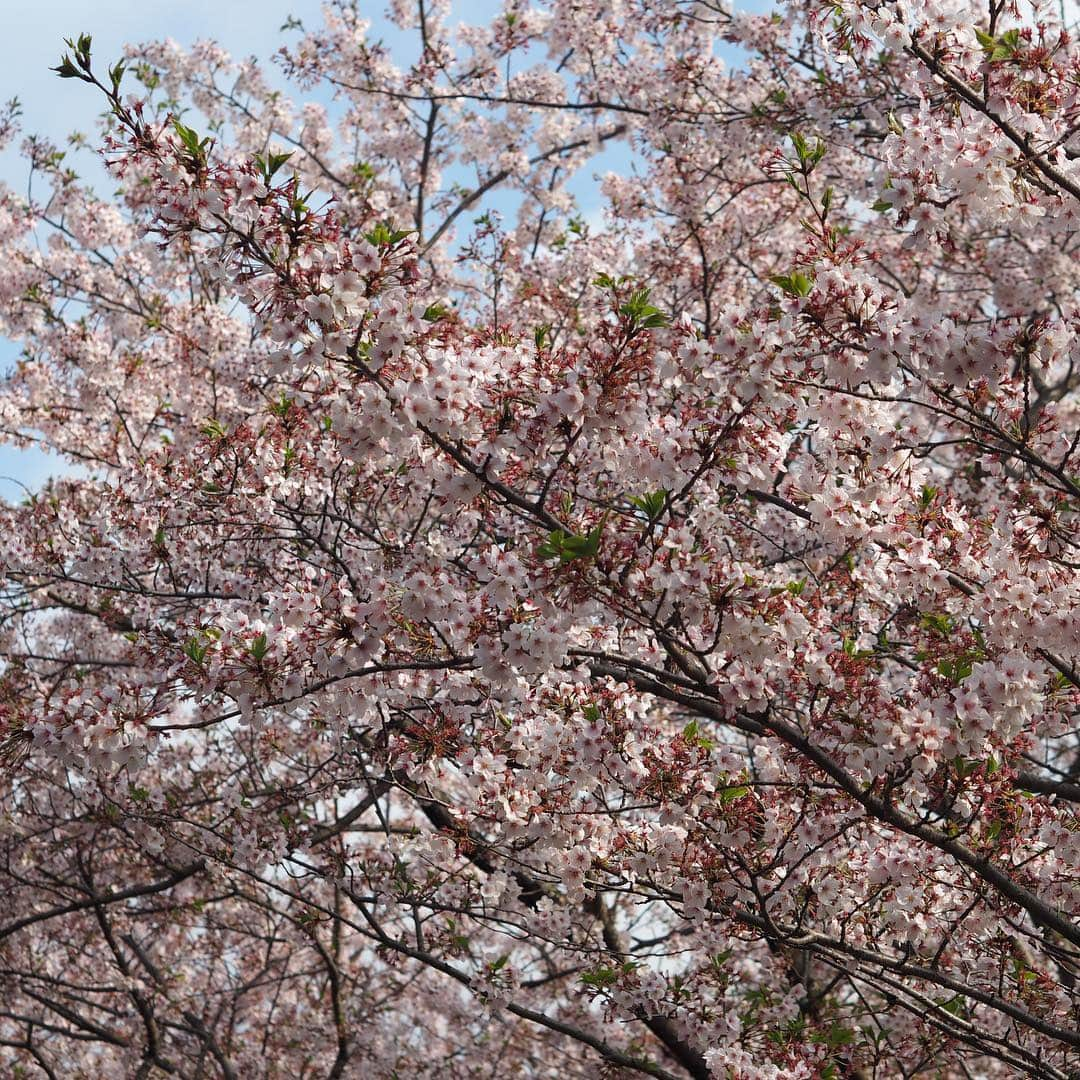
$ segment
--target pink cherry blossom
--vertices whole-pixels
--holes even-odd
[[[104,105],[100,146],[118,194],[95,197],[46,140],[25,141],[32,196],[0,188],[0,329],[22,352],[0,389],[0,431],[12,445],[50,448],[74,468],[19,504],[3,504],[0,828],[0,1073],[61,1076],[390,1077],[1072,1077],[1080,1066],[1080,957],[1078,449],[1078,49],[1056,10],[934,1],[788,5],[769,15],[670,0],[508,2],[490,21],[458,25],[450,4],[396,0],[389,16],[415,48],[389,51],[352,3],[332,3],[279,53],[296,100],[212,43],[132,46],[123,72],[75,38],[58,72]],[[17,133],[12,107],[0,115],[0,144]],[[598,171],[599,210],[578,194]]]

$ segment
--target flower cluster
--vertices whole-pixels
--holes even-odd
[[[22,344],[22,358],[0,387],[0,433],[65,455],[78,469],[1,511],[0,891],[10,901],[0,929],[0,1061],[8,1071],[112,1077],[164,1075],[395,1077],[637,1075],[658,1077],[1073,1076],[1078,1060],[1080,591],[1075,523],[1080,500],[1080,333],[1074,234],[1080,226],[1080,52],[1053,12],[943,1],[790,5],[768,17],[678,0],[507,2],[489,24],[450,28],[448,4],[399,0],[390,16],[418,45],[410,62],[388,52],[350,3],[335,3],[279,57],[300,88],[336,94],[334,107],[288,104],[251,61],[237,65],[216,46],[145,45],[108,69],[79,37],[57,70],[104,97],[103,153],[121,191],[103,203],[40,140],[27,141],[34,199],[0,190],[0,331]],[[602,215],[577,207],[575,174],[617,142],[634,165],[601,181]],[[739,71],[724,67],[722,43],[750,57]]]

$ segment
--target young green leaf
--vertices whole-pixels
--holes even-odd
[[[793,271],[788,275],[770,275],[770,280],[784,292],[791,296],[806,297],[811,292],[814,282],[814,278],[799,271]]]
[[[639,496],[631,496],[628,501],[637,509],[643,513],[649,522],[655,522],[663,512],[669,492],[665,489],[661,489]]]

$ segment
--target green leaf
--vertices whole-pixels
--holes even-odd
[[[650,522],[655,522],[663,512],[669,493],[667,489],[661,489],[639,496],[631,496],[628,501],[637,509],[643,513]]]
[[[956,627],[955,621],[949,615],[932,613],[922,613],[920,617],[920,625],[946,638],[952,634]]]
[[[602,966],[582,974],[580,978],[584,984],[601,989],[609,987],[616,983],[621,974],[630,974],[640,966],[636,961],[626,961],[618,968]]]
[[[600,967],[591,971],[583,973],[580,978],[581,982],[588,986],[599,988],[611,987],[618,979],[618,974],[615,969],[608,967]]]
[[[210,136],[200,139],[195,131],[174,118],[173,126],[184,147],[197,166],[205,163],[212,140]]]
[[[227,434],[227,430],[217,418],[210,418],[203,422],[200,430],[203,435],[214,440],[219,440],[224,438]]]
[[[135,68],[135,75],[138,81],[142,83],[147,89],[152,91],[160,85],[160,76],[147,63],[138,63]]]
[[[954,1016],[961,1017],[965,1014],[964,1003],[964,998],[959,993],[949,998],[936,999],[935,1004],[949,1013]]]
[[[710,957],[710,963],[717,972],[722,972],[725,965],[733,954],[733,949],[726,949]]]
[[[87,34],[80,34],[76,41],[66,37],[65,43],[74,55],[74,59],[67,52],[62,56],[61,63],[56,67],[49,69],[58,73],[61,78],[78,78],[87,82],[93,82],[91,74],[91,36]]]
[[[1028,967],[1019,959],[1013,958],[1012,962],[1014,970],[1014,975],[1018,982],[1024,983],[1036,980],[1038,976],[1036,972]]]
[[[256,662],[261,662],[267,654],[269,650],[267,636],[265,631],[252,640],[248,650]]]
[[[648,303],[650,293],[648,289],[640,289],[634,291],[626,302],[620,306],[619,312],[630,320],[632,332],[644,329],[655,329],[669,325],[669,317],[658,308]]]
[[[378,247],[389,245],[390,228],[384,224],[379,224],[372,230],[365,235],[365,239],[374,246]]]
[[[206,658],[208,647],[207,643],[201,642],[195,638],[191,638],[181,647],[184,654],[196,664],[201,666]]]
[[[826,144],[819,138],[815,138],[813,147],[801,133],[794,132],[789,135],[800,163],[807,173],[822,160],[826,152]]]
[[[699,747],[707,751],[711,751],[715,747],[716,743],[710,738],[702,733],[699,725],[696,720],[691,720],[683,730],[683,735],[684,739],[688,745]]]
[[[50,69],[58,74],[62,78],[79,78],[84,81],[88,81],[85,75],[78,70],[70,58],[65,54],[62,58],[60,64]]]
[[[1014,28],[1005,32],[996,39],[983,31],[976,30],[976,37],[990,62],[998,62],[1014,58],[1021,49],[1021,36],[1019,28]]]
[[[968,677],[973,672],[973,654],[965,654],[951,659],[942,659],[937,666],[938,673],[951,681],[959,683]]]
[[[1052,680],[1052,690],[1059,692],[1071,686],[1072,684],[1072,679],[1063,673],[1055,673]]]
[[[595,558],[599,550],[603,524],[603,520],[584,536],[569,534],[561,530],[554,530],[540,546],[539,555],[545,559],[558,559],[563,566],[575,560]]]
[[[278,400],[270,404],[269,409],[270,413],[280,419],[285,419],[288,415],[294,403],[294,399],[286,396],[283,391]]]
[[[385,247],[394,246],[416,230],[396,230],[390,222],[384,222],[379,224],[372,230],[365,235],[365,239],[375,247]]]
[[[268,178],[273,177],[280,168],[291,159],[293,155],[291,151],[287,153],[270,154],[267,159],[266,174]]]
[[[825,1034],[825,1044],[831,1049],[836,1049],[843,1046],[852,1044],[855,1039],[855,1033],[852,1029],[833,1023]]]
[[[273,177],[288,160],[293,156],[292,152],[287,153],[270,154],[266,156],[256,155],[254,159],[262,175],[264,182],[269,185]]]
[[[788,275],[770,275],[770,281],[779,287],[786,293],[793,296],[806,297],[813,288],[814,280],[813,275],[807,275],[799,271],[793,271]]]

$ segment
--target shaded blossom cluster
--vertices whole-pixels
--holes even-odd
[[[235,62],[214,44],[146,43],[111,67],[80,37],[57,70],[107,107],[100,149],[119,193],[102,200],[44,140],[27,139],[32,196],[0,189],[0,327],[24,352],[0,388],[0,433],[62,454],[78,469],[1,511],[0,1064],[14,1075],[90,1077],[597,1077],[719,1078],[1072,1077],[1080,1066],[1080,741],[1080,578],[1078,574],[1080,51],[1052,5],[948,1],[791,3],[771,15],[742,15],[710,0],[510,0],[489,23],[455,27],[446,3],[395,1],[390,15],[416,42],[411,63],[390,56],[352,2],[336,0],[277,57],[307,105],[292,104],[253,62]],[[573,185],[613,145],[629,164],[601,179],[603,213],[581,214]],[[0,140],[17,137],[15,113],[0,115]],[[724,43],[747,57],[735,70],[719,58]]]

